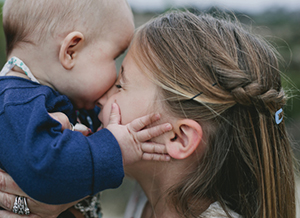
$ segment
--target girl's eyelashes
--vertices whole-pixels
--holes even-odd
[[[124,85],[121,78],[119,77],[115,84],[115,87],[118,89],[123,89],[123,85]]]
[[[119,84],[114,85],[117,87],[115,88],[121,89],[123,87]]]

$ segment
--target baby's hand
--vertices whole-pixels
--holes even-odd
[[[62,127],[62,131],[66,129],[71,129],[72,131],[73,126],[69,121],[68,117],[63,113],[61,112],[54,112],[52,113],[48,113],[50,116],[51,117],[57,121],[61,123]]]
[[[123,165],[129,165],[134,163],[142,159],[145,160],[170,161],[170,157],[167,153],[165,145],[160,144],[152,142],[149,142],[149,140],[171,130],[172,128],[171,124],[168,123],[144,129],[148,125],[160,119],[160,114],[155,114],[147,115],[143,117],[135,119],[130,123],[126,125],[120,125],[120,113],[118,105],[115,103],[113,103],[110,118],[110,122],[106,128],[112,132],[116,138],[119,143],[122,152],[123,160]]]
[[[82,124],[78,123],[74,124],[76,125],[74,127],[70,122],[68,118],[64,113],[60,112],[55,112],[53,113],[49,113],[50,116],[54,119],[61,123],[62,127],[62,131],[66,129],[69,129],[73,131],[77,131],[82,133],[82,134],[86,136],[90,134],[91,134],[91,130],[89,128]]]

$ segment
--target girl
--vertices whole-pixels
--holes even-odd
[[[102,109],[99,117],[105,126],[109,122],[105,119],[110,112],[111,106],[115,101],[122,111],[122,124],[128,123],[136,117],[155,111],[160,112],[165,120],[173,125],[173,130],[153,140],[165,144],[172,159],[170,163],[142,161],[125,168],[126,174],[137,180],[147,197],[145,204],[137,204],[135,211],[141,210],[140,214],[130,214],[130,216],[142,218],[157,217],[186,217],[220,217],[295,218],[295,189],[293,159],[285,128],[282,108],[287,100],[281,85],[280,73],[275,50],[263,40],[246,31],[237,21],[232,21],[227,18],[215,18],[209,15],[196,16],[188,12],[171,12],[150,21],[137,30],[129,51],[123,63],[121,72],[115,87],[98,101]],[[35,207],[29,203],[30,210],[34,213]]]

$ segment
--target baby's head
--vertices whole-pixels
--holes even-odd
[[[268,203],[262,202],[265,195],[273,195],[280,199],[293,196],[293,185],[285,186],[285,183],[292,184],[293,176],[290,149],[283,121],[277,125],[275,118],[277,112],[284,106],[286,98],[281,86],[280,72],[278,67],[276,51],[265,41],[247,31],[236,21],[230,21],[228,17],[224,19],[215,18],[209,15],[203,15],[197,16],[190,13],[174,12],[157,18],[138,29],[129,52],[134,61],[145,74],[159,87],[159,99],[166,113],[177,118],[194,120],[201,126],[203,133],[203,139],[199,145],[204,152],[193,161],[195,168],[190,173],[170,194],[178,210],[184,214],[190,214],[197,216],[186,201],[205,198],[224,203],[232,209],[246,217],[251,217],[258,211],[259,215],[276,213],[285,214],[279,208],[273,209],[285,201],[275,202],[274,207],[267,208],[261,205],[271,204],[272,199],[267,199]],[[286,181],[280,179],[288,177]],[[174,137],[174,142],[179,137]],[[287,171],[289,176],[284,176]]]
[[[66,95],[72,100],[76,107],[92,108],[99,97],[107,91],[114,82],[116,78],[115,59],[127,48],[134,30],[133,17],[129,6],[125,0],[48,0],[6,0],[3,9],[3,25],[7,43],[7,53],[8,57],[15,55],[28,64],[33,73],[42,84],[50,86],[61,93]],[[72,71],[69,75],[62,73],[63,70]],[[31,64],[34,58],[36,64]],[[41,66],[35,67],[39,62]],[[60,63],[60,69],[56,64]]]
[[[110,26],[115,24],[112,22],[122,20],[122,17],[117,15],[121,10],[125,10],[126,8],[117,7],[118,5],[127,4],[126,1],[88,0],[66,0],[62,1],[58,0],[25,0],[21,1],[15,0],[6,0],[3,7],[3,25],[6,36],[7,44],[7,55],[20,43],[45,44],[50,39],[58,35],[63,36],[68,34],[68,33],[76,30],[84,33],[87,42],[98,39],[102,36],[109,33],[105,32]]]

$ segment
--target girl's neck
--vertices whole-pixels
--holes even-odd
[[[169,202],[167,194],[170,187],[173,186],[175,181],[178,181],[178,175],[171,170],[169,165],[165,163],[163,164],[159,163],[153,164],[149,164],[144,162],[133,167],[131,172],[126,171],[130,176],[134,178],[139,183],[147,197],[148,201],[144,209],[143,213],[142,218],[171,217],[175,217],[177,216],[167,213],[170,215],[165,217],[166,211],[170,212]],[[180,172],[179,168],[177,172]]]
[[[168,194],[169,190],[179,182],[183,177],[187,176],[185,173],[187,168],[185,168],[185,171],[175,164],[175,167],[165,163],[161,164],[158,164],[154,166],[152,165],[148,169],[145,165],[140,165],[140,170],[134,169],[134,174],[130,175],[135,178],[138,182],[147,196],[148,200],[147,204],[146,204],[141,218],[170,218],[168,217],[177,218],[181,218],[182,214],[178,214]],[[191,204],[196,205],[195,209],[199,215],[207,209],[212,202],[206,199]]]

